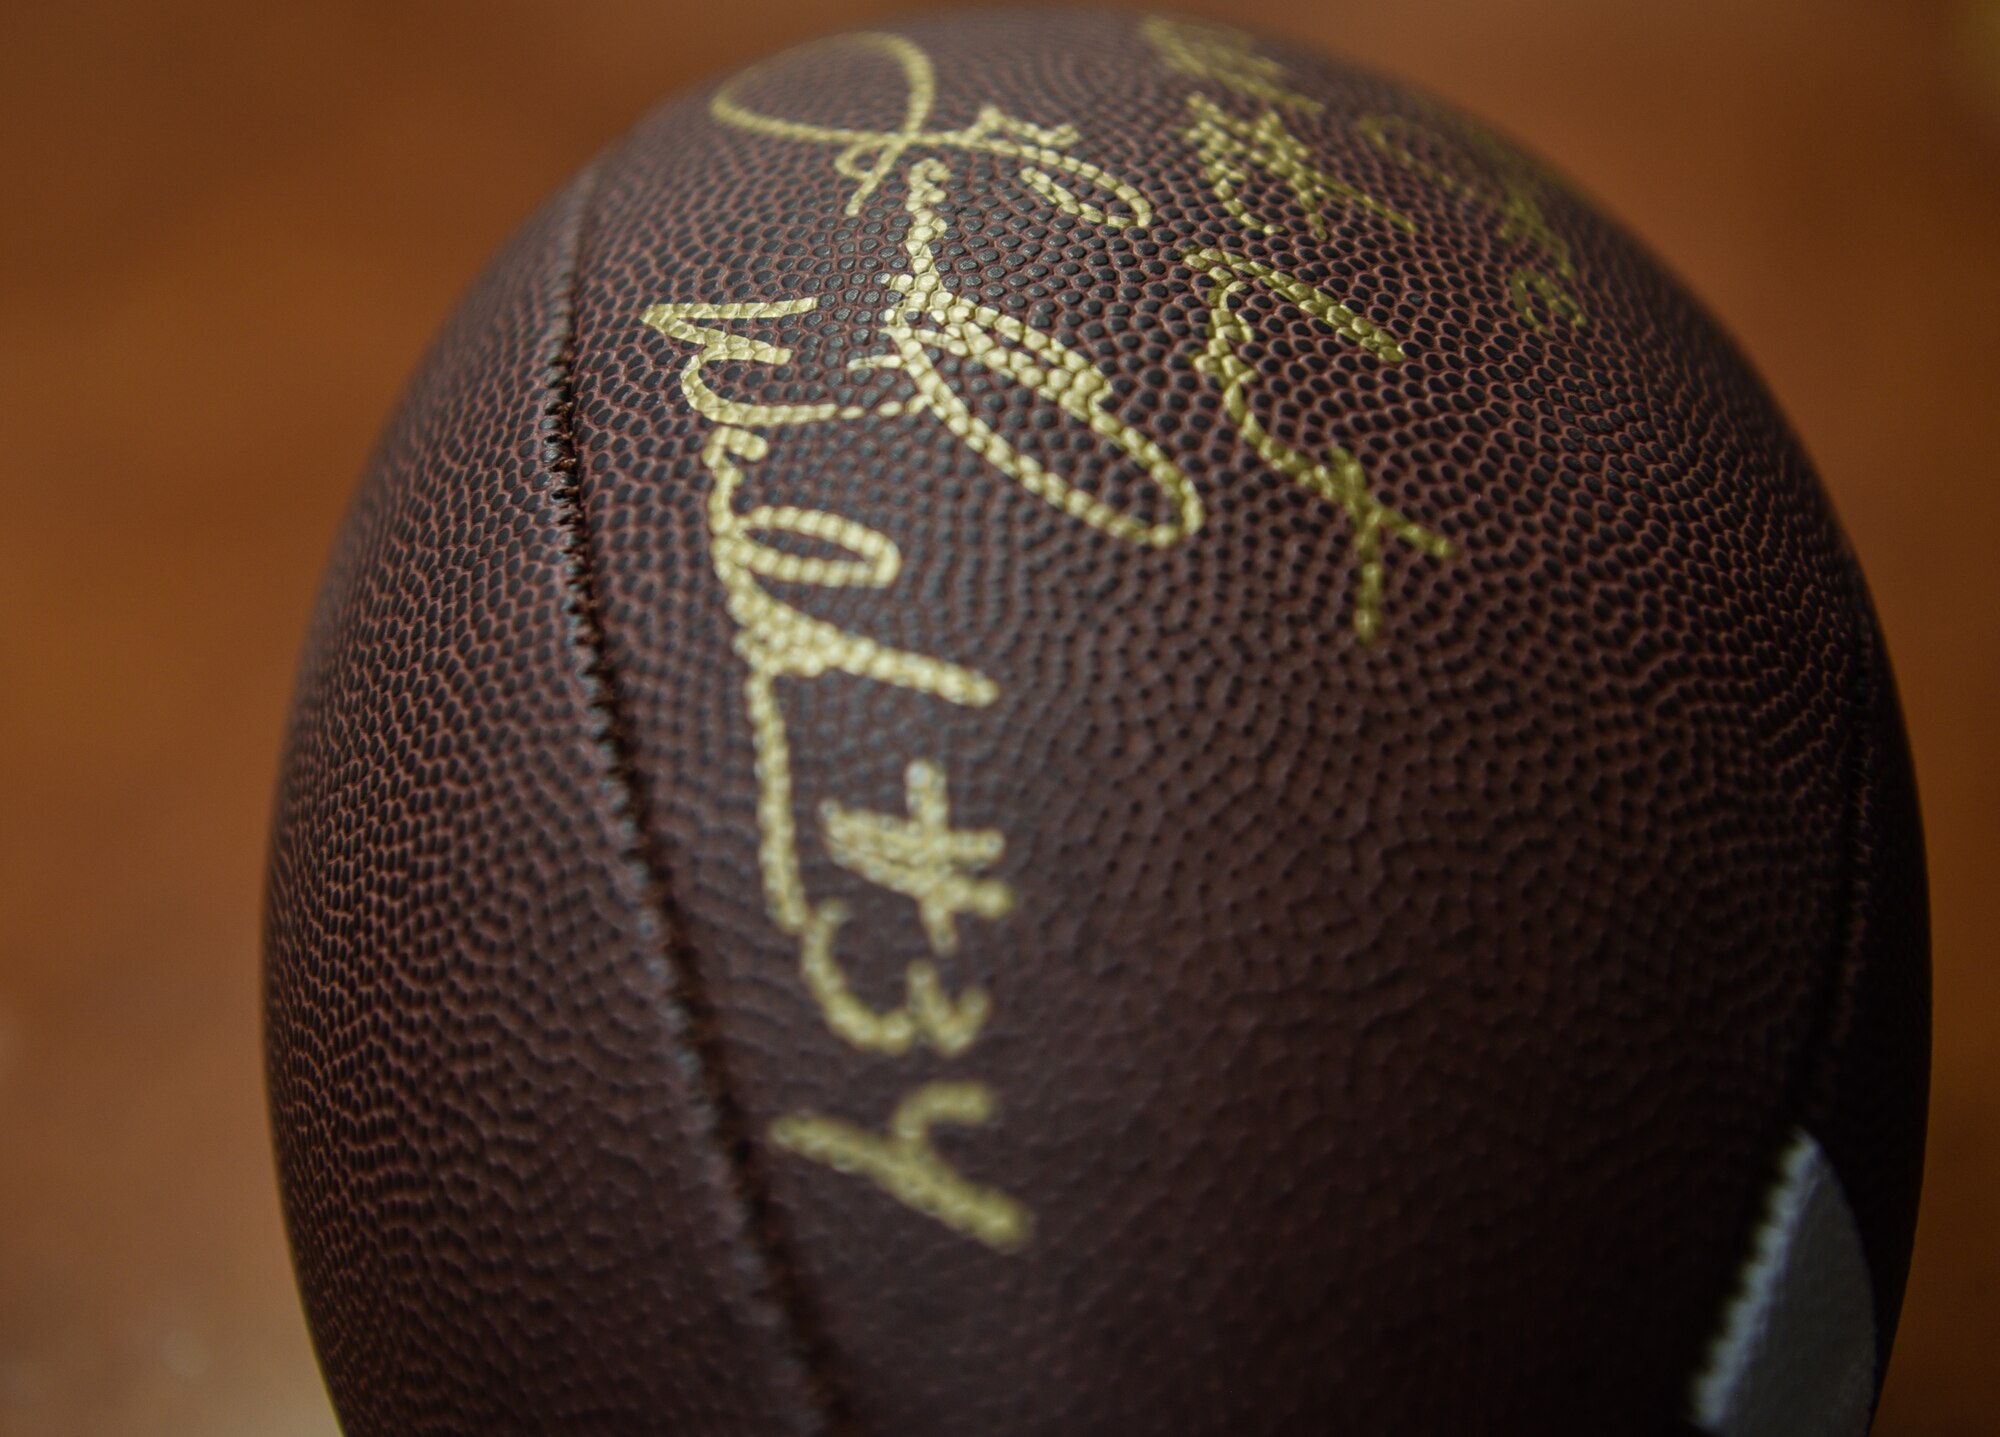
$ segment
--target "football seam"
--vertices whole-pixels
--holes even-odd
[[[1853,590],[1853,618],[1859,639],[1854,718],[1858,731],[1851,763],[1852,777],[1844,819],[1842,884],[1838,916],[1840,929],[1835,959],[1796,1098],[1800,1126],[1817,1099],[1837,1091],[1843,1053],[1839,1043],[1848,1026],[1841,1020],[1850,1007],[1843,999],[1859,986],[1858,971],[1871,959],[1871,922],[1866,900],[1872,889],[1862,845],[1874,792],[1885,758],[1878,716],[1890,678],[1886,645],[1857,558],[1850,556],[1849,581]],[[1877,1330],[1875,1382],[1877,1400],[1886,1377],[1897,1312],[1883,1313],[1881,1298],[1882,1275],[1873,1270],[1874,1245],[1863,1241]],[[1830,1150],[1826,1158],[1837,1182],[1843,1179]],[[1842,1181],[1843,1195],[1853,1201]]]
[[[1835,906],[1836,937],[1815,1013],[1799,1057],[1786,1110],[1791,1129],[1802,1130],[1815,1093],[1822,1086],[1828,1065],[1837,1061],[1833,1048],[1842,995],[1851,986],[1855,969],[1865,960],[1864,922],[1858,912],[1858,895],[1865,889],[1860,848],[1870,784],[1876,763],[1872,718],[1878,683],[1875,671],[1879,659],[1874,628],[1864,599],[1852,606],[1849,616],[1859,642],[1855,673],[1847,686],[1848,718],[1854,730],[1844,758],[1846,784],[1842,799],[1839,884]],[[1883,1364],[1878,1350],[1875,1377],[1878,1394]],[[1841,1176],[1829,1153],[1826,1158],[1837,1182]]]
[[[1838,1061],[1831,1049],[1841,1005],[1840,997],[1864,957],[1857,895],[1864,885],[1858,848],[1868,788],[1878,757],[1870,722],[1879,687],[1880,645],[1865,594],[1848,615],[1861,640],[1855,675],[1845,686],[1853,732],[1842,759],[1845,781],[1841,798],[1840,866],[1835,901],[1837,932],[1810,1023],[1794,1059],[1785,1100],[1776,1108],[1772,1162],[1757,1175],[1720,1288],[1708,1309],[1711,1314],[1725,1312],[1738,1291],[1745,1267],[1755,1253],[1759,1230],[1767,1218],[1766,1204],[1786,1147],[1785,1134],[1803,1131],[1819,1142],[1804,1125],[1815,1092],[1825,1083],[1828,1065]],[[1888,1358],[1879,1331],[1872,1383],[1878,1401]],[[1706,1359],[1705,1355],[1687,1370],[1698,1373]],[[1841,1175],[1826,1157],[1837,1183]]]
[[[831,1345],[813,1306],[760,1165],[749,1116],[733,1089],[722,1047],[720,1014],[691,946],[682,940],[667,859],[653,833],[651,796],[640,763],[626,699],[608,648],[597,568],[582,504],[583,462],[576,433],[579,315],[585,240],[606,160],[597,162],[579,179],[577,205],[555,283],[557,298],[541,379],[539,433],[544,474],[564,567],[562,585],[570,628],[568,640],[595,724],[591,735],[620,800],[612,805],[612,820],[622,832],[622,859],[640,882],[642,913],[655,930],[656,955],[665,965],[668,1033],[688,1067],[702,1112],[699,1127],[720,1163],[725,1212],[732,1209],[738,1222],[726,1239],[750,1258],[758,1298],[768,1305],[797,1370],[793,1375],[813,1407],[805,1426],[818,1437],[855,1431],[844,1397],[831,1375]]]

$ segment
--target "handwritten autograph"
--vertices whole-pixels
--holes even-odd
[[[897,35],[866,34],[826,41],[739,74],[712,98],[711,117],[740,133],[830,151],[833,171],[853,184],[844,211],[854,217],[877,195],[899,195],[901,266],[883,277],[875,346],[845,359],[847,371],[895,377],[888,397],[865,403],[745,397],[713,377],[717,366],[788,366],[795,352],[776,336],[818,306],[814,297],[649,306],[642,322],[690,351],[678,369],[682,399],[713,426],[703,444],[711,560],[732,620],[756,762],[759,865],[769,919],[797,945],[800,978],[831,1031],[858,1050],[895,1059],[921,1046],[944,1059],[964,1059],[994,1009],[988,991],[947,978],[963,921],[1004,922],[1017,904],[1013,888],[993,872],[1007,851],[1000,828],[954,826],[946,768],[930,756],[910,760],[901,816],[823,803],[816,814],[823,851],[845,871],[914,902],[930,955],[905,965],[901,1004],[878,1010],[857,993],[842,947],[851,908],[807,891],[782,680],[807,682],[835,672],[963,707],[984,708],[1000,695],[994,679],[965,663],[897,648],[810,615],[779,589],[892,590],[903,556],[888,536],[842,513],[741,500],[749,470],[769,456],[774,433],[803,426],[909,419],[934,422],[997,473],[1077,523],[1135,548],[1166,549],[1196,536],[1207,518],[1198,483],[1159,443],[1118,412],[1111,376],[1053,334],[957,292],[939,257],[956,203],[954,159],[977,154],[1008,160],[1026,199],[1110,231],[1144,229],[1155,209],[1140,187],[1080,155],[1085,140],[1076,126],[1033,124],[987,103],[957,129],[938,124],[935,67],[920,47]],[[1218,385],[1224,413],[1256,460],[1340,512],[1351,530],[1355,574],[1351,629],[1364,645],[1382,632],[1385,548],[1394,543],[1441,561],[1457,554],[1451,542],[1372,495],[1364,465],[1338,444],[1313,454],[1278,439],[1258,416],[1259,375],[1245,355],[1256,336],[1241,307],[1253,285],[1306,316],[1327,338],[1387,367],[1406,362],[1401,340],[1324,291],[1264,261],[1212,244],[1183,251],[1208,328],[1193,367]],[[1315,237],[1337,206],[1407,233],[1413,221],[1322,168],[1284,117],[1322,108],[1290,87],[1284,69],[1225,28],[1150,19],[1140,29],[1168,69],[1264,107],[1246,119],[1204,94],[1190,95],[1186,140],[1223,209],[1250,235],[1279,233],[1285,218],[1253,209],[1243,194],[1254,170],[1290,188]],[[1031,1241],[1033,1217],[1017,1198],[961,1175],[931,1142],[936,1127],[979,1128],[1000,1111],[991,1088],[977,1081],[935,1081],[910,1090],[880,1131],[817,1112],[786,1114],[768,1132],[775,1147],[865,1180],[917,1212],[1003,1252]],[[743,98],[783,66],[836,50],[887,59],[904,85],[901,123],[882,130],[816,124],[761,112]],[[1100,458],[1142,484],[1123,508],[1107,499],[1104,475],[1067,472],[994,429],[953,383],[974,367],[1028,393],[1097,439]],[[1370,144],[1441,183],[1450,178],[1403,144],[1409,137],[1386,120],[1363,130]],[[1516,188],[1509,221],[1574,270]],[[1562,294],[1524,278],[1516,292],[1577,323]]]

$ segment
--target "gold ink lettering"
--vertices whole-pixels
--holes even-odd
[[[910,268],[887,279],[891,294],[881,327],[894,352],[850,359],[849,370],[893,370],[907,377],[914,392],[909,398],[874,405],[764,404],[721,396],[704,381],[703,370],[714,362],[746,360],[777,366],[791,361],[791,349],[697,322],[787,318],[813,312],[815,298],[719,305],[659,304],[645,310],[644,322],[675,339],[699,346],[681,370],[682,388],[692,408],[718,423],[751,428],[930,413],[958,440],[1026,491],[1067,515],[1116,539],[1146,547],[1169,547],[1200,529],[1205,516],[1196,487],[1156,442],[1111,412],[1112,382],[1081,354],[1013,316],[966,300],[949,289],[937,261],[937,246],[944,240],[949,165],[933,156],[910,165],[904,207],[909,221],[903,244]],[[1008,441],[976,414],[938,369],[932,350],[972,363],[1047,400],[1126,456],[1165,499],[1170,516],[1151,522],[1113,507]],[[884,178],[876,168],[865,171],[871,188]]]
[[[759,854],[768,911],[779,928],[799,941],[802,973],[834,1032],[862,1049],[900,1055],[921,1039],[943,1054],[962,1052],[974,1039],[990,1008],[985,993],[972,989],[954,1001],[944,993],[933,965],[913,962],[906,971],[906,1003],[887,1013],[876,1013],[854,995],[835,954],[835,938],[848,913],[843,904],[810,900],[799,872],[789,737],[775,690],[778,678],[813,678],[834,670],[976,708],[992,702],[999,690],[986,676],[954,664],[892,648],[805,614],[766,591],[763,579],[830,588],[887,588],[900,572],[901,553],[886,536],[842,516],[784,506],[760,506],[738,513],[733,499],[744,478],[737,459],[760,460],[769,451],[766,439],[726,425],[713,431],[702,452],[713,479],[709,501],[712,559],[738,630],[734,648],[749,669],[744,683],[757,762]],[[843,550],[845,559],[800,555],[772,548],[751,537],[759,533],[789,533]]]
[[[990,998],[982,989],[969,989],[955,997],[947,993],[936,965],[924,959],[911,962],[905,969],[905,1001],[902,1007],[886,1012],[877,1012],[856,996],[834,952],[838,929],[851,916],[846,904],[832,900],[810,905],[800,940],[801,975],[832,1031],[859,1050],[893,1056],[905,1055],[919,1040],[944,1057],[957,1056],[970,1048],[991,1012]]]
[[[989,919],[1004,917],[1012,908],[1012,892],[1005,883],[968,876],[1000,859],[1005,841],[997,829],[961,830],[951,829],[945,775],[936,765],[920,759],[909,766],[906,777],[907,819],[853,810],[829,801],[821,806],[821,817],[830,852],[838,864],[877,884],[914,899],[933,952],[947,956],[957,950],[956,916],[962,912]]]
[[[1227,113],[1202,94],[1191,94],[1187,102],[1196,120],[1181,136],[1193,146],[1217,199],[1237,221],[1256,233],[1271,235],[1287,231],[1283,221],[1253,212],[1240,194],[1252,165],[1289,187],[1306,216],[1312,235],[1324,239],[1328,233],[1324,210],[1329,203],[1354,204],[1407,232],[1414,232],[1414,224],[1406,217],[1312,164],[1309,149],[1288,130],[1276,109],[1266,109],[1256,120],[1245,120]]]
[[[946,1163],[929,1141],[933,1125],[980,1126],[991,1120],[995,1106],[991,1090],[981,1083],[933,1082],[914,1090],[896,1107],[886,1137],[816,1113],[794,1114],[780,1119],[771,1127],[771,1140],[779,1147],[851,1175],[863,1177],[900,1202],[1002,1253],[1018,1250],[1028,1242],[1033,1225],[1026,1209],[1012,1198],[967,1180]]]
[[[792,349],[690,322],[700,320],[774,319],[811,313],[818,303],[811,297],[785,301],[718,304],[654,304],[643,313],[642,322],[668,336],[699,347],[681,369],[682,392],[692,408],[714,422],[745,428],[813,423],[841,419],[857,419],[872,414],[890,417],[902,412],[903,407],[893,402],[873,408],[827,403],[796,405],[758,404],[727,398],[715,392],[702,378],[702,371],[713,362],[749,361],[778,367],[791,362]]]
[[[1538,252],[1555,272],[1554,276],[1534,267],[1516,268],[1509,277],[1510,302],[1522,319],[1539,332],[1548,328],[1535,310],[1536,301],[1575,328],[1587,324],[1587,312],[1561,281],[1575,280],[1577,272],[1570,243],[1550,225],[1536,196],[1541,185],[1539,169],[1500,140],[1469,122],[1463,122],[1470,146],[1479,150],[1497,173],[1497,179],[1483,183],[1433,164],[1412,150],[1411,142],[1425,142],[1440,149],[1455,149],[1449,140],[1428,127],[1403,117],[1377,114],[1357,121],[1357,132],[1378,152],[1458,199],[1487,209],[1499,220],[1499,238]]]
[[[1391,115],[1370,115],[1357,122],[1356,128],[1366,142],[1390,159],[1458,198],[1472,202],[1483,202],[1484,198],[1478,187],[1461,177],[1439,168],[1421,158],[1395,136],[1413,129],[1429,136],[1431,131],[1415,122]]]
[[[1010,117],[991,104],[981,107],[971,124],[956,130],[927,129],[936,95],[934,66],[923,50],[905,38],[885,34],[858,34],[814,42],[747,70],[721,88],[709,107],[716,120],[755,134],[836,148],[835,170],[856,184],[845,211],[852,217],[912,150],[940,149],[993,154],[1023,161],[1016,175],[1033,192],[1064,213],[1113,229],[1150,224],[1151,206],[1139,189],[1114,177],[1100,167],[1064,152],[1080,140],[1075,126],[1044,127]],[[897,66],[905,85],[905,112],[901,125],[894,131],[874,131],[813,124],[763,114],[746,106],[736,97],[751,79],[822,50],[853,47],[885,56]],[[1095,187],[1123,211],[1087,202],[1056,176]]]
[[[1287,73],[1277,61],[1254,53],[1251,36],[1226,26],[1156,17],[1149,17],[1141,26],[1142,37],[1153,46],[1167,69],[1201,80],[1212,82],[1258,101],[1316,113],[1323,108],[1319,102],[1292,91],[1281,83]]]
[[[839,514],[791,505],[739,504],[746,468],[770,453],[762,429],[928,416],[1026,493],[1116,541],[1162,549],[1196,534],[1206,518],[1198,488],[1157,442],[1114,413],[1111,377],[1053,335],[952,290],[942,257],[954,204],[953,156],[999,156],[1026,190],[1064,215],[1115,230],[1148,225],[1153,209],[1140,189],[1076,154],[1077,127],[1033,124],[985,104],[959,129],[936,124],[936,72],[923,50],[898,36],[862,35],[823,42],[737,76],[714,95],[711,116],[750,135],[828,148],[836,174],[851,182],[847,215],[900,183],[905,265],[882,280],[881,350],[847,357],[848,372],[891,371],[908,387],[874,404],[768,401],[723,393],[710,379],[716,365],[790,366],[791,346],[738,331],[745,324],[781,325],[817,312],[817,299],[651,305],[642,322],[691,350],[678,371],[685,402],[714,426],[703,445],[711,557],[735,631],[755,760],[759,868],[771,921],[796,943],[802,981],[832,1032],[862,1051],[899,1056],[921,1044],[948,1058],[971,1047],[992,1010],[984,990],[949,991],[935,961],[957,953],[961,915],[998,921],[1013,909],[1013,889],[983,874],[1005,854],[1000,830],[953,827],[944,768],[921,757],[906,769],[905,817],[822,802],[818,811],[827,856],[851,874],[913,900],[932,955],[904,966],[902,1004],[880,1011],[857,994],[838,951],[849,905],[809,894],[802,876],[792,752],[778,681],[844,674],[973,708],[994,703],[999,687],[976,669],[894,647],[815,617],[775,589],[888,590],[898,581],[903,555],[888,535]],[[1257,377],[1242,354],[1254,337],[1235,304],[1256,283],[1384,365],[1406,358],[1391,332],[1277,268],[1219,248],[1182,256],[1201,278],[1211,333],[1195,367],[1221,384],[1224,411],[1260,460],[1347,515],[1358,567],[1353,630],[1366,643],[1380,630],[1383,535],[1444,559],[1455,547],[1372,496],[1362,465],[1337,444],[1315,458],[1271,435],[1251,402]],[[1290,191],[1315,236],[1327,234],[1329,206],[1355,206],[1407,231],[1409,219],[1320,169],[1278,110],[1315,114],[1322,107],[1283,85],[1285,72],[1234,30],[1154,19],[1143,30],[1169,68],[1212,81],[1266,107],[1249,121],[1193,95],[1188,138],[1223,205],[1250,229],[1273,235],[1283,221],[1253,212],[1243,192],[1255,170]],[[815,1113],[790,1114],[769,1130],[777,1147],[871,1182],[901,1203],[1002,1252],[1027,1243],[1033,1222],[1020,1202],[962,1177],[932,1146],[935,1126],[980,1127],[993,1119],[996,1100],[983,1083],[935,1081],[908,1093],[881,1134]],[[823,125],[758,111],[744,98],[776,65],[834,46],[888,60],[902,80],[902,118],[892,130]],[[1154,512],[1119,507],[1000,434],[952,384],[974,366],[1047,402],[1100,440],[1108,454],[1089,469],[1099,480],[1114,462],[1143,477]],[[1546,247],[1553,242],[1530,199],[1502,213],[1511,236]],[[1569,318],[1561,299],[1533,277],[1517,277],[1516,299]]]
[[[1340,506],[1352,527],[1358,581],[1352,625],[1358,641],[1370,644],[1380,632],[1383,589],[1382,539],[1386,535],[1442,560],[1457,553],[1456,546],[1373,497],[1365,470],[1342,446],[1330,445],[1324,459],[1317,459],[1276,439],[1262,424],[1251,404],[1249,390],[1258,377],[1239,352],[1254,336],[1232,304],[1249,284],[1256,281],[1383,363],[1400,364],[1406,356],[1390,333],[1322,292],[1266,264],[1217,248],[1188,251],[1181,258],[1208,281],[1203,298],[1209,310],[1210,338],[1194,366],[1222,386],[1225,411],[1246,442],[1263,461],[1321,499]]]
[[[1567,322],[1576,329],[1586,325],[1586,316],[1580,303],[1554,280],[1540,271],[1528,269],[1516,269],[1509,279],[1510,296],[1515,309],[1528,324],[1539,332],[1548,328],[1533,308],[1534,301],[1539,300],[1558,318]]]
[[[933,250],[945,232],[938,209],[947,200],[941,182],[949,173],[942,160],[926,159],[911,167],[906,207],[911,221],[904,242],[911,269],[888,280],[901,299],[884,317],[883,327],[896,349],[879,364],[901,370],[916,388],[917,400],[961,442],[1027,491],[1068,515],[1112,537],[1148,547],[1166,547],[1194,533],[1203,524],[1203,505],[1193,483],[1152,439],[1108,411],[1111,382],[1081,355],[1014,317],[962,299],[947,289]],[[1148,524],[1087,493],[1014,446],[977,416],[941,375],[927,352],[932,348],[982,366],[1048,400],[1136,462],[1168,500],[1173,518]]]

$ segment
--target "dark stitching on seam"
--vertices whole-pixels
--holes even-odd
[[[814,1407],[808,1426],[827,1437],[857,1430],[846,1402],[830,1374],[831,1348],[781,1225],[753,1140],[751,1121],[732,1089],[720,1037],[720,1020],[696,955],[679,936],[665,856],[652,833],[652,806],[615,667],[608,656],[597,573],[582,510],[581,465],[575,434],[576,329],[583,236],[598,182],[595,169],[585,175],[561,274],[554,342],[543,364],[540,433],[542,463],[561,536],[571,644],[582,660],[582,677],[597,724],[594,736],[623,803],[617,817],[627,838],[624,856],[643,880],[645,916],[665,960],[672,1005],[667,1020],[706,1106],[704,1129],[722,1158],[730,1194],[744,1222],[735,1242],[749,1249],[763,1298],[772,1306],[799,1366],[798,1378]]]
[[[1877,712],[1884,698],[1885,662],[1881,636],[1857,566],[1848,575],[1854,591],[1855,625],[1861,642],[1850,697],[1855,732],[1845,767],[1848,784],[1842,814],[1840,887],[1838,892],[1836,948],[1789,1104],[1798,1124],[1817,1094],[1828,1090],[1836,1057],[1832,1046],[1844,1033],[1849,995],[1859,986],[1856,974],[1868,958],[1869,919],[1864,906],[1876,885],[1863,871],[1859,847],[1883,758]],[[1886,1346],[1894,1327],[1880,1323],[1879,1273],[1874,1272],[1868,1242],[1863,1238],[1864,1264],[1868,1269],[1872,1314],[1877,1318],[1875,1392],[1879,1401],[1889,1353]]]
[[[1814,1015],[1799,1072],[1795,1076],[1790,1108],[1801,1112],[1824,1083],[1828,1043],[1839,1031],[1844,995],[1852,991],[1854,970],[1864,961],[1866,917],[1860,907],[1870,885],[1860,870],[1859,840],[1866,820],[1870,791],[1879,766],[1875,717],[1881,694],[1879,639],[1864,596],[1855,620],[1861,647],[1848,697],[1855,733],[1844,757],[1845,788],[1839,842],[1841,865],[1836,908],[1836,945],[1819,1008]]]
[[[1739,1292],[1743,1271],[1754,1253],[1758,1234],[1769,1215],[1770,1197],[1779,1181],[1792,1133],[1803,1130],[1804,1114],[1825,1078],[1829,1042],[1836,1031],[1842,994],[1859,959],[1859,896],[1865,885],[1858,870],[1857,839],[1863,823],[1868,790],[1877,762],[1873,722],[1874,706],[1879,700],[1879,639],[1864,596],[1857,623],[1861,650],[1843,695],[1853,732],[1841,753],[1841,829],[1837,843],[1841,858],[1834,905],[1835,945],[1802,1042],[1796,1055],[1773,1125],[1780,1130],[1768,1166],[1751,1198],[1747,1216],[1737,1225],[1741,1238],[1723,1295],[1709,1306],[1711,1313],[1722,1312]],[[1874,1385],[1879,1400],[1886,1359],[1878,1330]],[[1703,1362],[1712,1334],[1704,1339]]]
[[[1876,759],[1872,718],[1880,681],[1875,671],[1880,659],[1877,634],[1863,596],[1858,622],[1862,651],[1844,688],[1845,719],[1855,730],[1841,752],[1841,829],[1837,843],[1841,857],[1834,905],[1836,934],[1823,989],[1812,997],[1813,1008],[1772,1121],[1777,1141],[1771,1146],[1769,1160],[1736,1225],[1739,1238],[1721,1291],[1706,1306],[1711,1326],[1703,1334],[1693,1373],[1702,1371],[1714,1333],[1714,1321],[1740,1293],[1743,1272],[1754,1254],[1757,1237],[1768,1218],[1771,1195],[1781,1178],[1782,1162],[1794,1132],[1803,1130],[1803,1115],[1824,1077],[1828,1043],[1835,1031],[1843,988],[1857,960],[1857,896],[1863,885],[1855,848]],[[1879,1398],[1885,1362],[1879,1334],[1874,1387]],[[1690,1379],[1684,1373],[1681,1387],[1684,1401]]]

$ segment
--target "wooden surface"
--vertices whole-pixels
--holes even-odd
[[[536,200],[666,91],[806,33],[894,13],[864,0],[694,8],[680,3],[124,3],[15,6],[0,37],[0,479],[6,514],[0,563],[0,1433],[291,1437],[333,1430],[289,1282],[263,1125],[255,970],[263,824],[295,649],[323,555],[376,426],[454,293]],[[1983,870],[2000,837],[1996,623],[2000,481],[1993,455],[2000,361],[2000,11],[1992,4],[1838,0],[1307,0],[1244,4],[1225,12],[1398,72],[1474,109],[1553,158],[1660,250],[1741,336],[1807,439],[1866,562],[1898,664],[1924,788],[1932,853],[1938,1010],[1931,1158],[1913,1284],[1878,1434],[1991,1433],[2000,1399],[2000,1039],[2000,986],[1989,953],[2000,889]]]

